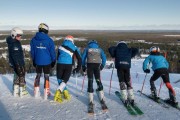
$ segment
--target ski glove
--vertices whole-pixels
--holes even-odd
[[[53,68],[55,65],[56,61],[53,61],[51,64],[51,68]]]
[[[147,69],[143,71],[146,73],[150,73],[150,71],[151,70]]]
[[[84,72],[86,71],[86,66],[82,66],[83,73]]]
[[[101,64],[100,69],[101,70],[105,67]]]

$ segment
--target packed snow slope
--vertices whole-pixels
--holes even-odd
[[[56,90],[58,86],[57,81],[55,76],[50,77],[50,85],[51,97],[47,100],[43,100],[43,88],[44,80],[41,76],[41,98],[33,98],[33,89],[34,79],[36,74],[26,74],[27,89],[29,93],[29,95],[22,98],[12,96],[12,92],[13,74],[0,75],[0,120],[87,120],[91,119],[102,120],[178,120],[180,117],[180,112],[174,108],[168,108],[170,109],[165,108],[150,100],[136,92],[137,90],[141,90],[142,84],[146,74],[142,70],[142,65],[143,59],[133,60],[132,59],[131,77],[133,88],[134,86],[135,101],[140,108],[141,108],[145,115],[137,116],[131,116],[123,105],[119,98],[115,96],[114,92],[119,90],[119,84],[117,76],[116,69],[114,69],[112,80],[112,84],[110,96],[109,93],[110,80],[111,74],[113,69],[103,69],[101,73],[101,79],[104,86],[104,90],[106,99],[106,103],[109,109],[108,112],[103,112],[99,103],[96,93],[94,93],[95,115],[90,117],[87,113],[88,104],[87,87],[88,82],[86,77],[85,79],[83,91],[81,93],[83,78],[85,77],[71,77],[67,85],[69,90],[72,97],[70,101],[65,101],[61,104],[53,102],[53,97]],[[174,81],[180,79],[180,74],[170,74],[171,83],[175,90],[177,95],[177,101],[180,101],[180,82],[175,84]],[[149,80],[153,72],[151,70],[151,73],[147,75],[143,92],[149,94],[150,92]],[[168,93],[167,88],[163,84],[160,94],[160,98],[168,98]],[[158,90],[160,85],[161,79],[159,79],[155,83]],[[97,86],[94,80],[94,90]]]

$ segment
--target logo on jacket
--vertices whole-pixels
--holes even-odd
[[[19,50],[19,48],[18,47],[14,47],[14,50]]]
[[[36,46],[36,48],[41,49],[46,49],[46,46],[45,48],[41,42],[40,45],[41,46]]]

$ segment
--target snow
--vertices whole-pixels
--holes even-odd
[[[56,88],[58,87],[56,77],[54,76],[50,77],[50,85],[51,97],[47,100],[43,100],[43,87],[44,81],[42,76],[41,79],[41,98],[33,98],[33,87],[35,76],[37,74],[26,74],[27,89],[29,93],[29,95],[22,98],[12,96],[12,90],[13,74],[0,75],[0,120],[61,120],[89,120],[93,119],[102,120],[159,120],[177,120],[180,116],[179,111],[174,108],[164,108],[156,103],[148,99],[136,92],[137,90],[141,90],[143,81],[145,77],[145,73],[142,70],[142,65],[143,59],[136,60],[132,60],[131,77],[132,83],[134,88],[135,100],[137,104],[143,111],[145,115],[137,116],[131,116],[124,107],[121,101],[115,96],[114,92],[119,90],[119,84],[117,76],[116,70],[114,70],[112,82],[111,92],[109,96],[109,91],[110,77],[113,69],[105,69],[101,72],[101,76],[102,82],[104,86],[104,90],[106,99],[106,103],[109,109],[109,112],[102,112],[101,107],[98,100],[97,96],[94,92],[95,115],[90,117],[87,113],[87,105],[88,101],[87,90],[87,84],[88,82],[86,77],[85,80],[83,92],[81,92],[82,87],[83,77],[71,77],[67,85],[68,88],[72,97],[70,101],[65,101],[61,104],[53,102],[53,98]],[[175,84],[174,82],[180,78],[180,74],[170,74],[171,83],[175,90],[177,95],[177,101],[180,101],[180,83]],[[151,73],[147,75],[143,92],[149,94],[150,92],[149,79],[153,73],[151,70]],[[164,84],[160,93],[160,98],[168,98],[168,93],[167,89]],[[156,86],[158,90],[161,80],[156,80]],[[94,80],[94,89],[96,89],[96,83]],[[77,84],[75,83],[77,79]]]

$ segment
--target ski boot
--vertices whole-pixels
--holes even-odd
[[[159,96],[158,98],[156,90],[151,90],[151,96],[155,101],[159,103],[160,101]]]
[[[128,95],[129,104],[132,106],[134,106],[134,96],[133,89],[129,89],[128,91],[127,89]]]
[[[23,87],[19,87],[19,95],[22,99],[23,95]]]
[[[24,85],[23,89],[22,93],[23,91],[23,96],[26,95],[28,95],[29,94],[27,90],[26,89],[26,85]]]
[[[13,87],[13,96],[16,97],[18,96],[19,92],[19,85],[16,85],[16,83]]]
[[[56,90],[54,97],[54,101],[61,103],[63,102],[62,95],[62,94],[60,90]]]
[[[127,90],[125,89],[123,90],[121,90],[121,95],[123,102],[127,107],[129,104],[127,97]]]
[[[71,97],[68,90],[64,90],[63,93],[65,99],[70,100],[71,98]]]
[[[94,106],[93,102],[90,102],[88,108],[88,114],[93,115],[94,113]]]
[[[34,87],[34,96],[35,98],[40,97],[40,92],[39,85],[38,87]]]
[[[48,100],[46,99],[50,96],[50,92],[49,88],[45,88],[44,91],[44,100]]]

